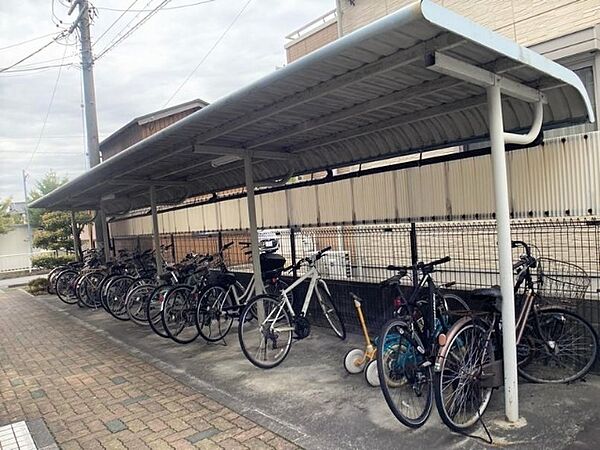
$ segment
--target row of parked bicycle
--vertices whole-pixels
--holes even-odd
[[[263,248],[260,257],[265,294],[254,295],[255,276],[245,285],[226,266],[224,252],[232,246],[232,241],[212,255],[189,254],[178,264],[166,267],[158,277],[152,251],[130,254],[121,251],[115,261],[102,265],[99,252],[87,251],[84,263],[73,263],[53,270],[49,276],[49,291],[57,294],[63,302],[94,308],[103,308],[116,318],[151,327],[155,333],[179,343],[190,343],[199,337],[214,342],[224,339],[237,321],[239,343],[246,358],[259,368],[272,368],[282,363],[289,353],[293,342],[309,336],[312,327],[307,317],[310,305],[314,301],[335,334],[344,340],[346,331],[326,282],[319,273],[318,262],[330,246],[285,268],[285,257]],[[343,364],[349,373],[363,372],[371,385],[379,385],[389,407],[398,420],[410,427],[420,427],[426,422],[435,403],[442,420],[454,431],[463,432],[482,420],[494,389],[503,385],[501,306],[502,297],[497,287],[470,292],[467,301],[447,290],[453,283],[438,286],[433,277],[436,267],[451,260],[447,257],[435,261],[408,266],[387,266],[395,274],[381,284],[393,297],[394,317],[384,325],[377,336],[370,336],[362,312],[362,299],[351,293],[364,334],[365,348],[349,350]],[[516,303],[518,371],[528,381],[544,383],[567,383],[584,377],[595,363],[598,352],[598,337],[590,324],[566,304],[583,299],[591,281],[580,268],[571,264],[533,256],[529,244],[515,240],[512,246],[523,250],[514,266]],[[308,285],[302,303],[294,302],[292,291],[306,281]],[[302,273],[288,286],[281,275],[293,268]],[[251,258],[250,243],[240,242],[246,254]]]

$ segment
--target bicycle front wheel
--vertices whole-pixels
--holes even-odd
[[[248,360],[257,367],[265,369],[273,368],[282,363],[287,356],[291,348],[294,329],[290,315],[284,304],[279,299],[266,295],[259,295],[250,299],[244,308],[239,318],[238,335],[241,349]],[[259,317],[265,317],[260,323]]]
[[[482,322],[472,320],[464,322],[457,322],[458,331],[454,334],[451,329],[448,334],[452,336],[447,344],[447,352],[441,360],[441,365],[435,377],[435,392],[436,406],[442,420],[451,430],[460,432],[474,425],[485,412],[492,394],[492,388],[484,385],[485,378],[490,376],[484,372],[492,360],[493,352],[491,341],[488,337],[489,332]]]
[[[525,330],[518,347],[519,364],[518,368],[521,376],[530,381],[540,383],[568,383],[584,377],[590,370],[596,360],[598,352],[598,338],[596,332],[588,322],[576,313],[562,308],[546,308],[530,314]]]
[[[133,322],[139,325],[145,326],[149,325],[147,315],[147,310],[146,306],[150,299],[150,297],[156,287],[151,284],[143,284],[145,285],[140,285],[128,291],[126,299],[126,309],[128,315]]]
[[[173,286],[167,285],[162,285],[155,288],[146,304],[146,317],[151,328],[158,336],[165,338],[170,338],[163,326],[162,319],[162,311],[166,297]]]
[[[209,285],[203,291],[197,306],[196,313],[196,324],[198,331],[202,338],[209,342],[216,342],[223,339],[229,332],[233,324],[233,314],[237,312],[228,287],[217,285]]]
[[[195,323],[196,303],[197,294],[192,286],[185,285],[181,285],[174,288],[167,293],[161,315],[163,327],[170,338],[176,342],[182,344],[187,344],[192,342],[198,337],[199,333]]]
[[[75,290],[75,284],[79,277],[79,273],[74,270],[64,270],[57,276],[56,280],[55,289],[58,296],[60,300],[67,304],[75,305],[78,301]]]
[[[320,281],[315,288],[315,293],[316,299],[322,310],[324,315],[337,337],[344,340],[346,336],[346,332],[344,324],[334,304],[330,295],[324,285]]]
[[[433,400],[432,385],[432,374],[431,365],[423,353],[424,347],[418,335],[409,330],[405,322],[398,319],[393,319],[383,326],[378,342],[377,357],[377,368],[380,386],[387,404],[396,418],[405,425],[412,428],[417,428],[423,425],[431,413]]]

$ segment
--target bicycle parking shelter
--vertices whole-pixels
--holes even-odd
[[[99,210],[103,216],[119,214],[134,209],[151,207],[155,249],[159,246],[157,205],[178,203],[184,199],[241,187],[246,187],[252,250],[258,255],[258,240],[254,191],[257,186],[283,184],[292,176],[431,150],[490,140],[497,225],[502,304],[505,390],[505,410],[508,421],[518,420],[518,404],[514,301],[505,143],[525,145],[536,139],[542,130],[595,120],[591,102],[581,80],[572,71],[428,0],[423,0],[407,6],[328,45],[215,102],[134,145],[31,204],[32,207],[59,210]],[[260,274],[259,259],[253,258],[254,272]],[[156,251],[157,265],[161,267],[160,252]],[[258,276],[257,290],[263,289]]]

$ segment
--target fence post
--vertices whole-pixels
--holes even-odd
[[[111,239],[112,249],[113,258],[114,256],[116,259],[116,252],[115,239],[113,236]]]
[[[139,253],[141,250],[141,246],[140,237],[139,235],[135,238],[137,238],[136,241],[137,252]]]
[[[174,235],[172,232],[170,235],[171,247],[172,261],[174,265],[177,261],[176,260],[176,255],[175,244]]]
[[[217,251],[220,251],[223,247],[223,239],[222,232],[220,229],[217,234],[217,244],[218,246]]]
[[[411,222],[410,237],[411,257],[411,264],[415,267],[418,261],[418,248],[417,241],[416,224],[413,222]],[[418,282],[418,272],[416,267],[413,270],[413,284],[416,289]]]
[[[291,254],[292,270],[292,274],[294,279],[297,278],[297,271],[296,264],[297,260],[296,253],[295,230],[295,228],[291,226],[290,231],[290,250]]]

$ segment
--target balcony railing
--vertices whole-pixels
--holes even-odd
[[[333,23],[337,22],[337,13],[336,8],[332,10],[327,12],[321,16],[315,19],[307,24],[285,36],[285,39],[287,40],[286,47],[292,44],[296,41],[316,32]]]

